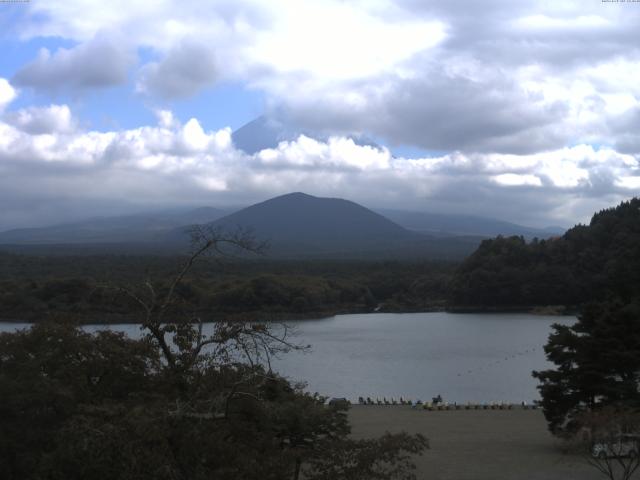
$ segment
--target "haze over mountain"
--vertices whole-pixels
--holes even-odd
[[[425,257],[434,258],[459,258],[468,254],[475,249],[480,239],[476,237],[439,238],[428,236],[408,230],[385,217],[351,201],[335,198],[321,198],[297,192],[280,196],[248,207],[213,222],[211,226],[226,231],[249,228],[257,238],[269,241],[268,255],[274,257],[393,258]]]
[[[328,139],[327,135],[300,128],[290,123],[271,117],[263,115],[247,123],[233,132],[231,137],[236,148],[248,154],[252,155],[264,149],[271,148],[276,148],[280,142],[289,142],[297,140],[300,135],[324,142]],[[364,146],[370,146],[376,148],[380,148],[380,146],[368,138],[361,136],[354,136],[349,136],[357,145]]]
[[[80,248],[95,253],[101,252],[154,251],[170,252],[183,251],[186,247],[188,227],[195,224],[208,224],[226,230],[234,230],[240,227],[252,229],[257,239],[270,241],[269,255],[275,257],[321,256],[326,257],[418,257],[459,258],[471,252],[482,238],[501,234],[545,238],[561,230],[534,229],[493,219],[380,209],[377,213],[351,201],[334,198],[321,198],[301,193],[293,193],[274,198],[231,213],[227,210],[205,207],[192,210],[178,210],[114,217],[93,218],[83,221],[38,228],[28,228],[0,232],[0,244],[18,246],[20,251],[36,251],[46,253],[48,244],[68,253]]]
[[[190,210],[180,209],[150,213],[141,213],[132,215],[109,217],[98,217],[76,222],[56,225],[47,227],[14,229],[0,233],[0,244],[68,244],[153,242],[164,239],[164,235],[171,230],[184,225],[208,223],[217,219],[229,213],[228,211],[210,207],[202,207]]]
[[[468,215],[450,215],[427,212],[421,212],[386,209],[376,209],[374,210],[407,229],[433,235],[442,235],[446,236],[457,235],[468,235],[492,237],[500,235],[507,236],[518,235],[527,238],[545,238],[563,234],[566,229],[559,226],[552,226],[544,228],[535,228],[495,219]]]

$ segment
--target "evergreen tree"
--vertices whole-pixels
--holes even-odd
[[[532,373],[541,383],[539,387],[542,398],[542,406],[551,431],[556,434],[571,433],[580,427],[580,417],[585,412],[598,410],[606,406],[633,408],[640,407],[640,306],[639,300],[626,302],[617,299],[587,305],[578,320],[573,326],[554,325],[545,350],[548,360],[555,364],[556,368]]]

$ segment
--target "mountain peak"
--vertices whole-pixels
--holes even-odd
[[[284,194],[273,198],[269,200],[286,199],[317,199],[319,198],[303,192],[292,192],[290,193]]]
[[[287,141],[289,142],[297,140],[301,135],[323,142],[328,141],[329,136],[329,132],[313,131],[294,124],[285,119],[262,115],[247,123],[236,130],[232,134],[232,141],[236,148],[243,151],[248,154],[252,155],[264,149],[271,148],[277,148],[280,142]],[[358,145],[365,146],[369,146],[378,149],[382,148],[374,141],[364,136],[358,135],[345,135]]]
[[[382,216],[356,203],[344,199],[316,197],[302,192],[292,192],[256,204],[216,221],[214,225],[229,230],[242,227],[251,229],[258,238],[269,240],[275,250],[285,249],[332,250],[352,250],[362,247],[371,247],[415,238],[415,234],[405,229]]]

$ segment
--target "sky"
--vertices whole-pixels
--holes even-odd
[[[81,0],[33,1],[0,3],[0,230],[179,206],[239,206],[298,190],[314,195],[346,198],[370,207],[488,216],[532,226],[565,225],[588,221],[593,212],[640,194],[640,2],[582,1],[341,0],[97,1]],[[250,155],[234,147],[231,132],[261,115],[284,119],[306,132],[317,132]],[[351,139],[361,135],[375,139],[380,148],[358,145]]]

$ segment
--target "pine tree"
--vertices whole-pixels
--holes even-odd
[[[640,316],[640,300],[628,302],[614,300],[589,304],[584,310],[578,321],[572,326],[555,325],[545,349],[548,360],[555,364],[557,368],[533,373],[541,382],[539,388],[542,398],[542,406],[551,431],[557,434],[574,432],[580,425],[579,418],[585,411],[592,411],[611,405],[629,408],[640,407]]]

